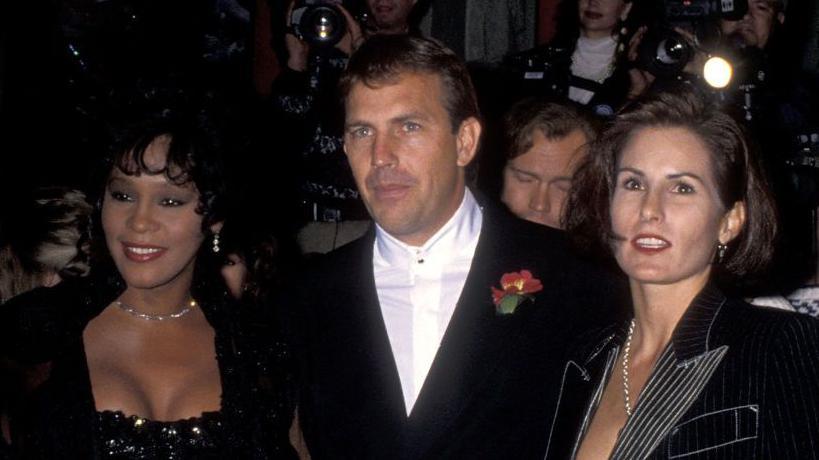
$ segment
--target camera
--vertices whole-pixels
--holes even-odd
[[[647,31],[638,49],[638,67],[648,71],[658,77],[665,78],[673,77],[679,74],[693,57],[695,52],[695,45],[675,29],[690,31],[698,43],[716,42],[719,37],[719,20],[739,20],[746,14],[748,7],[747,0],[667,0],[662,4],[661,21]]]
[[[788,183],[795,193],[796,204],[802,207],[814,208],[819,207],[819,132],[801,132],[792,138],[792,145],[786,157],[785,163],[788,174]]]
[[[567,96],[568,92],[572,50],[568,48],[559,46],[542,46],[533,49],[506,56],[503,62],[503,69],[511,81],[509,85],[514,85],[506,90],[525,90],[525,94],[538,94],[556,96]]]
[[[289,21],[290,28],[298,38],[312,45],[323,46],[333,46],[339,42],[347,30],[347,25],[345,17],[339,7],[340,5],[347,9],[357,21],[363,24],[368,23],[367,11],[360,1],[324,0],[296,0]]]

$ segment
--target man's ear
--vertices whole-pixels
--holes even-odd
[[[783,25],[785,21],[785,13],[783,12],[779,12],[776,17],[776,18],[780,25]]]
[[[727,244],[739,235],[744,227],[746,220],[746,207],[744,201],[737,201],[731,209],[723,216],[720,228],[718,239],[721,244]]]
[[[458,130],[456,141],[457,153],[457,162],[458,166],[465,167],[473,160],[476,154],[482,129],[481,125],[478,119],[474,117],[470,117],[462,122]]]

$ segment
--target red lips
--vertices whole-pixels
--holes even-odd
[[[652,254],[657,254],[673,246],[669,241],[658,235],[650,234],[640,234],[631,239],[630,243],[634,249],[642,253],[651,255]]]

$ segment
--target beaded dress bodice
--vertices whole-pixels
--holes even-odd
[[[220,412],[207,412],[198,417],[168,422],[150,420],[134,415],[128,416],[119,411],[103,411],[97,413],[96,437],[100,440],[104,457],[114,459],[143,460],[160,458],[167,459],[206,458],[217,458],[226,439]]]

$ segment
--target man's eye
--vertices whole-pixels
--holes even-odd
[[[402,127],[402,129],[406,132],[413,132],[417,131],[421,129],[421,125],[417,123],[413,122],[405,122]]]
[[[525,183],[530,183],[534,181],[534,179],[530,176],[523,174],[520,173],[516,171],[513,171],[513,175],[518,182]]]
[[[558,190],[562,192],[567,192],[569,191],[571,187],[571,181],[567,181],[563,180],[565,181],[558,181],[554,183],[554,187]]]
[[[350,136],[354,138],[363,138],[368,137],[371,133],[371,132],[370,128],[366,127],[357,127],[359,128],[354,128],[349,131]]]

